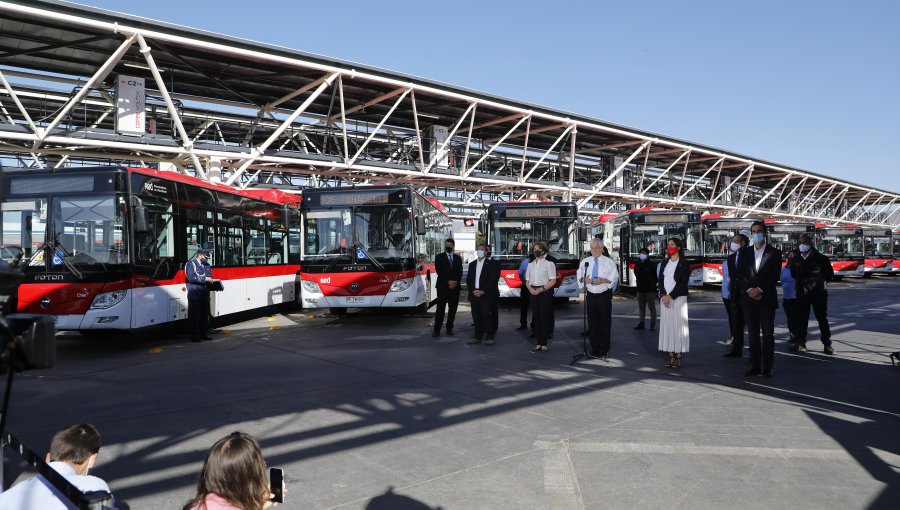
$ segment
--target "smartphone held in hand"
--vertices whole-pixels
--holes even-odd
[[[269,467],[270,491],[273,495],[272,501],[276,503],[283,503],[284,501],[285,486],[283,469],[279,468]]]

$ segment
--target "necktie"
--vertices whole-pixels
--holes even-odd
[[[599,258],[595,257],[592,269],[592,279],[594,279],[598,277],[598,259]]]
[[[452,267],[453,260],[453,256],[452,253],[448,253],[448,259]]]

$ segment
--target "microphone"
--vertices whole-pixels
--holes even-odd
[[[589,265],[589,262],[587,261],[585,261],[584,266],[584,270],[585,274],[584,276],[585,278],[588,277],[587,273]]]

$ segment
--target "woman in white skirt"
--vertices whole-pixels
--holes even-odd
[[[687,302],[690,267],[684,255],[680,240],[676,238],[669,238],[667,249],[668,259],[664,259],[661,263],[658,285],[661,305],[660,309],[659,350],[668,354],[667,367],[680,368],[682,364],[682,355],[689,351],[689,343],[688,306]]]

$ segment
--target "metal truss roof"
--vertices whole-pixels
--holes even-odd
[[[665,136],[380,69],[75,4],[42,0],[0,1],[0,153],[24,166],[55,166],[115,161],[149,165],[168,164],[179,170],[237,186],[327,186],[379,182],[403,182],[444,200],[456,216],[474,215],[488,203],[533,196],[576,201],[585,215],[645,205],[892,227],[900,225],[900,194]],[[155,125],[145,136],[122,136],[115,131],[114,77],[121,75],[145,77],[148,91],[147,110]]]

